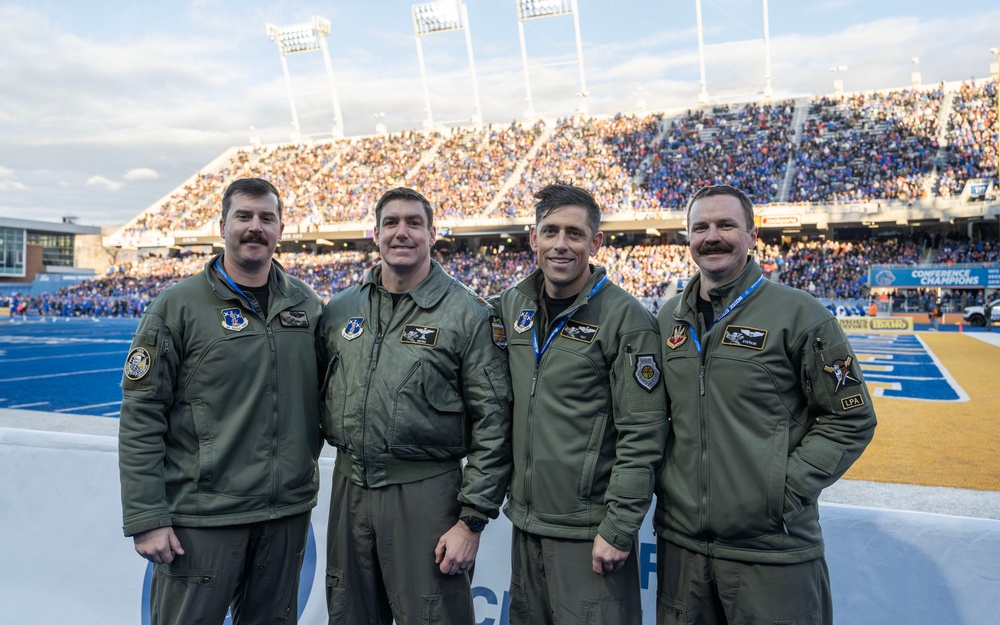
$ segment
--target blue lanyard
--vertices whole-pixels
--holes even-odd
[[[246,300],[255,313],[259,313],[260,312],[254,304],[252,299],[237,285],[225,271],[221,262],[221,259],[217,259],[215,265],[217,269],[230,286]]]
[[[536,363],[539,362],[555,337],[562,329],[576,311],[575,309],[571,314],[564,317],[551,332],[541,349],[539,349],[537,332],[538,326],[534,324],[532,332],[532,342],[536,358]],[[606,274],[592,289],[587,299],[589,299],[594,296],[607,280]]]
[[[755,282],[738,297],[711,323],[706,330],[706,334],[720,321],[727,316],[736,308],[765,280],[762,274]],[[693,325],[689,324],[690,332],[692,338],[699,352],[702,353],[702,347],[695,328]]]

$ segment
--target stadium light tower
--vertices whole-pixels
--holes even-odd
[[[307,23],[283,27],[268,23],[266,30],[268,37],[278,45],[281,62],[289,97],[294,131],[293,140],[298,141],[301,134],[286,56],[290,54],[320,50],[323,55],[326,72],[330,88],[335,117],[332,131],[333,137],[340,138],[344,135],[342,115],[333,72],[333,68],[325,38],[330,34],[330,23],[327,19],[315,16]]]
[[[701,0],[695,0],[696,6],[696,12],[697,34],[699,47],[700,77],[701,90],[699,94],[699,104],[706,104],[708,100],[707,82],[705,65],[705,48],[709,46],[704,45]],[[771,67],[769,25],[768,0],[762,0],[763,34],[763,39],[765,62],[765,82],[763,92],[765,99],[770,99],[773,94]],[[753,39],[742,42],[738,41],[728,42],[728,44],[712,44],[717,46],[758,41]]]
[[[429,128],[433,127],[433,118],[422,48],[421,37],[431,34],[456,30],[464,30],[473,90],[473,109],[472,123],[477,127],[482,125],[482,118],[479,93],[472,47],[467,8],[461,0],[441,0],[443,1],[412,5],[412,16],[417,49],[418,62],[424,90],[427,118],[424,124]]]
[[[589,94],[586,88],[577,0],[515,0],[518,18],[518,29],[525,77],[526,91],[526,118],[530,120],[534,118],[534,112],[523,24],[525,20],[566,15],[572,14],[574,22],[579,83],[580,112],[585,116],[588,112],[587,98]]]
[[[839,95],[843,93],[844,84],[842,79],[835,78],[833,83],[834,87],[834,94]],[[841,65],[839,66],[833,66],[829,68],[829,71],[835,74],[835,76],[839,73],[844,72],[848,70],[848,66]]]

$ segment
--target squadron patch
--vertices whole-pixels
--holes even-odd
[[[439,328],[421,326],[408,324],[404,326],[400,341],[403,343],[425,346],[435,346]]]
[[[597,333],[599,326],[587,324],[570,319],[563,328],[560,335],[570,339],[588,343],[592,343]]]
[[[684,324],[674,326],[670,336],[666,340],[667,347],[673,350],[685,343],[688,338],[689,325]]]
[[[529,309],[522,309],[519,314],[514,328],[516,332],[521,333],[531,329],[533,322],[533,318],[536,311]]]
[[[150,355],[146,349],[142,347],[136,347],[128,353],[124,367],[124,374],[127,379],[135,381],[141,379],[149,372],[151,364],[151,359]]]
[[[824,366],[824,371],[831,376],[835,384],[834,393],[839,392],[846,387],[861,384],[861,380],[855,376],[852,370],[853,358],[850,356],[843,360],[835,360],[832,366],[828,365]]]
[[[662,376],[653,355],[640,355],[637,360],[634,375],[639,385],[649,392],[652,392]]]
[[[500,317],[496,316],[491,316],[492,336],[493,341],[500,349],[506,349],[508,345],[504,326]]]
[[[727,326],[723,337],[722,344],[753,349],[758,351],[764,348],[767,336],[767,330],[738,326]]]
[[[288,311],[283,311],[279,313],[280,324],[284,327],[309,327],[309,322],[306,311],[292,310]]]
[[[361,336],[364,330],[363,325],[364,321],[364,317],[353,317],[349,318],[345,327],[342,331],[342,336],[350,341]]]
[[[225,329],[235,331],[240,331],[249,325],[249,321],[244,317],[243,317],[241,309],[237,308],[221,309],[222,318],[222,325]]]

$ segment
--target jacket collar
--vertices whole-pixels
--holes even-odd
[[[240,294],[231,287],[216,265],[216,260],[221,264],[225,253],[221,253],[212,257],[205,265],[204,273],[213,290],[221,297],[226,299],[233,298],[239,298]],[[277,293],[279,297],[288,298],[300,296],[299,288],[291,283],[286,272],[280,263],[272,258],[269,273],[268,284],[272,293]]]
[[[540,305],[543,299],[544,290],[544,276],[541,270],[536,268],[532,273],[518,283],[515,288],[523,295]],[[591,291],[597,283],[607,275],[606,267],[590,264],[591,275],[572,304],[571,309],[587,303],[589,300]]]
[[[716,314],[720,314],[734,300],[762,276],[761,268],[754,258],[748,255],[748,261],[741,273],[732,280],[708,291]],[[696,316],[698,296],[700,288],[701,276],[700,270],[689,282],[685,288],[673,314],[675,319],[684,319]]]
[[[437,261],[431,259],[430,273],[416,286],[407,293],[420,308],[429,309],[436,305],[444,296],[454,281],[444,270]],[[382,285],[381,275],[384,265],[379,261],[367,274],[362,284],[362,289],[375,289]]]

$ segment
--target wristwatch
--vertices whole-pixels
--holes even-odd
[[[483,518],[469,515],[471,516],[466,516],[460,517],[460,520],[466,524],[471,532],[476,533],[481,533],[489,521]]]

